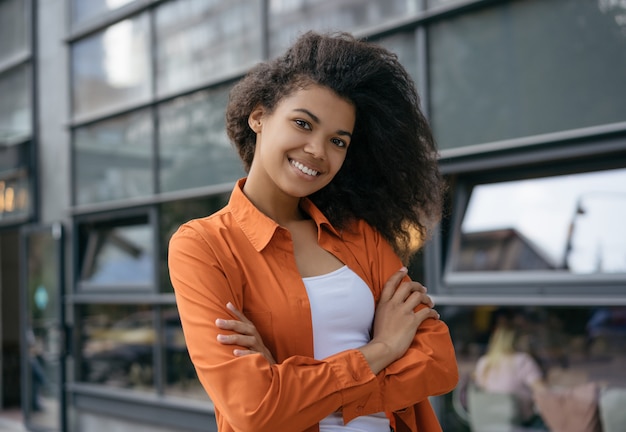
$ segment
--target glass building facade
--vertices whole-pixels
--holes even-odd
[[[235,181],[246,174],[224,131],[224,113],[230,88],[256,62],[277,56],[304,30],[347,31],[393,50],[415,80],[440,150],[440,166],[449,184],[445,215],[437,232],[411,264],[412,276],[427,285],[452,333],[462,376],[467,378],[484,349],[494,322],[503,314],[515,316],[546,376],[557,386],[594,381],[610,387],[626,387],[626,274],[626,5],[611,0],[101,0],[0,0],[0,293],[2,344],[0,410],[18,404],[30,430],[73,431],[182,431],[215,430],[212,405],[198,381],[187,353],[166,264],[168,239],[182,222],[214,212],[225,204]],[[445,432],[469,432],[467,416],[455,392],[432,400]]]

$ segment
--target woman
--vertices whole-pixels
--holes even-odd
[[[379,46],[359,41],[347,34],[321,35],[310,32],[300,37],[282,57],[257,65],[232,89],[227,110],[227,130],[242,159],[248,175],[236,184],[227,207],[210,216],[185,223],[170,240],[169,266],[188,349],[201,382],[214,403],[219,431],[389,431],[441,431],[427,398],[450,391],[458,380],[455,356],[447,327],[440,321],[424,286],[410,280],[402,260],[408,260],[416,233],[425,238],[428,229],[439,217],[442,189],[431,132],[421,112],[412,80],[394,55]]]
[[[499,325],[494,331],[489,341],[487,352],[478,359],[474,375],[475,382],[482,390],[492,393],[510,394],[515,396],[517,400],[521,423],[526,424],[540,423],[534,409],[534,391],[546,388],[542,373],[537,363],[529,354],[518,349],[520,334],[515,328],[509,325]]]

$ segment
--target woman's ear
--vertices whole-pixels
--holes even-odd
[[[262,128],[262,120],[264,112],[262,107],[258,105],[250,114],[248,120],[249,127],[256,133],[260,132]]]

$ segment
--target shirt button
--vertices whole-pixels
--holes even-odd
[[[360,405],[356,407],[356,411],[359,413],[363,411],[364,407],[365,406]]]

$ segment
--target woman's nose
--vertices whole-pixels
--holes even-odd
[[[305,145],[304,150],[307,153],[318,159],[325,159],[325,144],[324,140],[319,138],[311,137]]]

